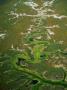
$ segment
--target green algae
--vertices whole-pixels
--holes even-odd
[[[10,85],[10,83],[12,83],[13,78],[16,78],[16,79],[19,78],[19,76],[21,76],[20,79],[22,79],[22,83],[25,75],[23,73],[26,73],[27,76],[30,81],[32,79],[38,80],[39,83],[39,85],[41,84],[41,85],[44,85],[46,83],[51,85],[62,85],[63,87],[67,87],[67,83],[64,78],[58,80],[52,80],[52,79],[50,79],[47,77],[47,79],[42,77],[40,74],[40,73],[36,72],[36,70],[31,70],[31,69],[28,69],[28,67],[20,64],[18,66],[16,62],[18,61],[18,57],[22,56],[19,54],[19,55],[12,55],[12,56],[10,55],[10,57],[8,58],[8,64],[7,63],[4,63],[4,61],[2,61],[4,64],[0,67],[3,69],[2,71],[5,77],[6,74],[7,73],[8,77],[7,77],[6,82],[8,82],[8,83],[5,84]],[[54,68],[52,70],[54,70],[54,71],[51,71],[51,69],[50,69],[50,73],[54,73],[55,69],[57,70],[60,70],[60,71],[56,71],[56,75],[58,75],[58,73],[62,72],[63,74],[65,71],[62,71],[62,69],[56,69],[56,68]],[[8,81],[10,77],[9,76],[10,74],[12,75],[13,74],[11,81]],[[39,87],[37,83],[36,86],[32,86],[32,89],[33,87],[37,87],[37,86]],[[5,71],[6,70],[6,68],[5,68],[6,67],[5,64],[7,65],[8,67],[7,67],[7,71]],[[28,62],[25,61],[25,63],[30,64]],[[10,69],[10,74],[8,73]],[[1,75],[1,77],[4,77]],[[19,75],[18,77],[17,74]],[[5,72],[3,72],[4,70]],[[54,75],[54,77],[56,76]],[[50,74],[47,74],[50,75]],[[31,84],[28,84],[31,85]],[[2,57],[4,59],[4,58]],[[14,77],[14,76],[16,76]],[[26,79],[26,77],[25,78]],[[19,81],[19,79],[18,80]],[[9,83],[9,82],[11,82]],[[7,60],[7,59],[6,60]],[[5,67],[4,66],[5,66]],[[49,72],[49,71],[48,71]],[[21,75],[20,75],[21,74]],[[52,76],[52,75],[51,75]],[[61,75],[62,76],[62,75]],[[63,76],[64,77],[64,76]]]
[[[63,11],[59,8],[63,5],[61,1],[61,3],[57,0],[58,4],[57,2],[56,6],[50,4],[51,2],[48,0],[47,4],[49,5],[47,6],[45,6],[46,0],[45,1],[44,6],[42,3],[44,3],[39,0],[40,1],[34,1],[36,2],[40,5],[39,2],[43,5],[40,6],[38,6],[39,7],[35,10],[32,10],[30,6],[29,7],[25,5],[22,3],[20,2],[24,2],[27,0],[21,1],[23,0],[18,1],[16,0],[14,1],[10,1],[10,3],[9,4],[5,4],[5,6],[0,6],[1,9],[0,14],[0,26],[2,30],[6,30],[7,31],[9,35],[7,35],[6,39],[2,40],[4,41],[4,44],[8,41],[8,44],[10,44],[10,46],[14,44],[15,45],[14,47],[12,46],[12,51],[10,50],[8,51],[4,54],[0,55],[0,87],[4,88],[8,90],[66,90],[67,88],[67,80],[66,82],[67,72],[66,64],[67,56],[67,51],[65,51],[66,47],[64,45],[66,42],[66,21],[64,15],[61,14],[66,14],[66,8],[65,6],[65,11],[63,6]],[[49,29],[55,33],[55,34],[56,35],[52,36],[53,34],[48,32],[49,30]],[[31,24],[33,24],[33,25],[32,29],[28,31],[28,29]],[[20,47],[20,43],[22,48],[23,49],[17,49],[15,48],[19,45]],[[17,15],[21,15],[19,18],[15,17]],[[63,45],[62,43],[60,45],[59,41],[63,42],[64,41]],[[53,18],[55,14],[59,14],[55,16],[57,18]],[[11,13],[12,12],[16,15],[11,15]],[[25,15],[27,16],[22,16],[22,13]],[[22,37],[20,41],[20,39],[21,35],[22,35],[23,39]],[[63,35],[63,32],[65,32],[65,35]],[[2,47],[2,49],[6,49],[4,46],[4,48]],[[9,45],[5,45],[8,47],[9,47]],[[57,65],[58,65],[58,67],[54,67]],[[3,46],[3,45],[0,45],[0,47]],[[65,59],[65,63],[63,63],[64,61]],[[28,2],[33,1],[31,0]],[[20,33],[22,34],[20,35],[19,35]],[[53,62],[53,67],[52,65]],[[60,3],[60,7],[59,6]],[[52,7],[54,6],[54,8]],[[58,9],[57,7],[58,5]],[[59,28],[58,26],[59,24]],[[60,40],[62,39],[62,41]],[[17,6],[14,6],[15,5]],[[42,8],[39,8],[40,7]],[[10,40],[10,43],[9,42]]]

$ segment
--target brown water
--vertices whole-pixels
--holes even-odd
[[[67,84],[67,11],[67,0],[0,0],[0,56],[1,54],[0,59],[0,89],[7,90],[67,90],[65,87]],[[38,83],[40,84],[32,85],[28,82],[31,82],[32,79],[36,79],[40,82]],[[23,53],[17,55],[13,55],[16,54],[18,54],[12,51],[14,50],[17,51],[22,51]],[[2,54],[1,53],[5,53],[4,55]],[[48,42],[49,44],[46,43]],[[18,66],[19,64],[19,68]]]
[[[14,0],[10,0],[12,1],[5,1],[5,3],[2,2],[1,6],[0,4],[0,52],[4,52],[10,49],[11,48],[15,48],[15,49],[19,48],[22,49],[23,43],[23,42],[22,38],[24,37],[23,33],[28,33],[28,31],[31,26],[31,25],[35,25],[35,24],[37,20],[37,18],[43,18],[43,20],[44,24],[41,26],[44,26],[46,30],[47,30],[49,34],[48,37],[57,41],[59,41],[64,44],[62,45],[67,45],[67,29],[66,31],[67,27],[67,9],[66,5],[67,1],[65,0],[18,0],[20,1]]]

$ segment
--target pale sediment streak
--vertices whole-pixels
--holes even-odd
[[[18,47],[15,48],[13,44],[11,46],[12,51],[13,50],[14,50],[22,52],[23,50]]]
[[[59,28],[60,28],[59,25],[53,25],[51,26],[47,26],[44,28],[48,29]]]
[[[47,6],[51,7],[53,4],[55,0],[50,0],[52,1],[48,1],[44,2],[43,6],[47,7]]]
[[[35,10],[36,6],[37,8],[38,6],[39,5],[33,2],[24,2],[25,5],[29,6],[33,9]]]
[[[1,39],[4,39],[6,35],[6,33],[1,33],[0,36]]]
[[[51,15],[46,13],[51,10],[48,9],[48,11],[44,10],[39,10],[38,8],[37,13],[36,15],[31,15],[24,13],[17,13],[13,11],[12,11],[7,15],[14,16],[13,18],[9,18],[9,20],[17,18],[18,19],[20,17],[26,17],[24,16],[29,17],[36,17],[34,18],[39,17],[50,18],[50,17],[61,20],[62,19],[67,19],[67,16],[63,15],[55,14],[51,14]]]
[[[54,31],[53,33],[50,29],[47,29],[47,30],[50,35],[54,35]]]
[[[45,1],[41,7],[37,7],[40,6],[38,4],[33,2],[34,1],[27,1],[23,3],[24,5],[29,6],[33,9],[35,9],[33,10],[37,12],[38,13],[34,15],[23,13],[18,13],[14,11],[10,11],[8,15],[13,16],[12,18],[9,18],[9,20],[14,19],[18,18],[17,19],[20,17],[25,17],[23,16],[31,17],[35,17],[33,18],[39,17],[50,18],[51,17],[57,19],[62,19],[67,18],[67,16],[63,15],[55,14],[55,10],[52,10],[50,7],[51,6],[52,6],[55,0],[50,0],[52,1]],[[14,6],[16,6],[18,4],[16,3]],[[48,12],[51,12],[51,14],[48,14]],[[50,8],[45,7],[47,6]],[[21,1],[22,0],[20,0],[20,1]]]

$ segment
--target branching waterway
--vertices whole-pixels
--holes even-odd
[[[10,0],[12,1],[6,0],[0,0],[0,89],[3,90],[67,90],[67,11],[67,1],[65,0]]]

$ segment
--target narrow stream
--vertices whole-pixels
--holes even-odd
[[[67,90],[67,11],[67,0],[10,0],[12,1],[6,0],[0,0],[0,66],[1,74],[0,72],[1,77],[0,82],[0,88],[4,90]],[[32,79],[36,79],[32,81],[32,82],[38,80],[39,80],[37,85],[30,85],[29,86],[28,81],[31,82],[31,80]],[[22,77],[23,74],[26,77]],[[16,65],[17,61],[19,63]],[[28,87],[24,86],[27,85]],[[34,71],[34,75],[33,73]],[[18,83],[18,87],[17,85]]]

